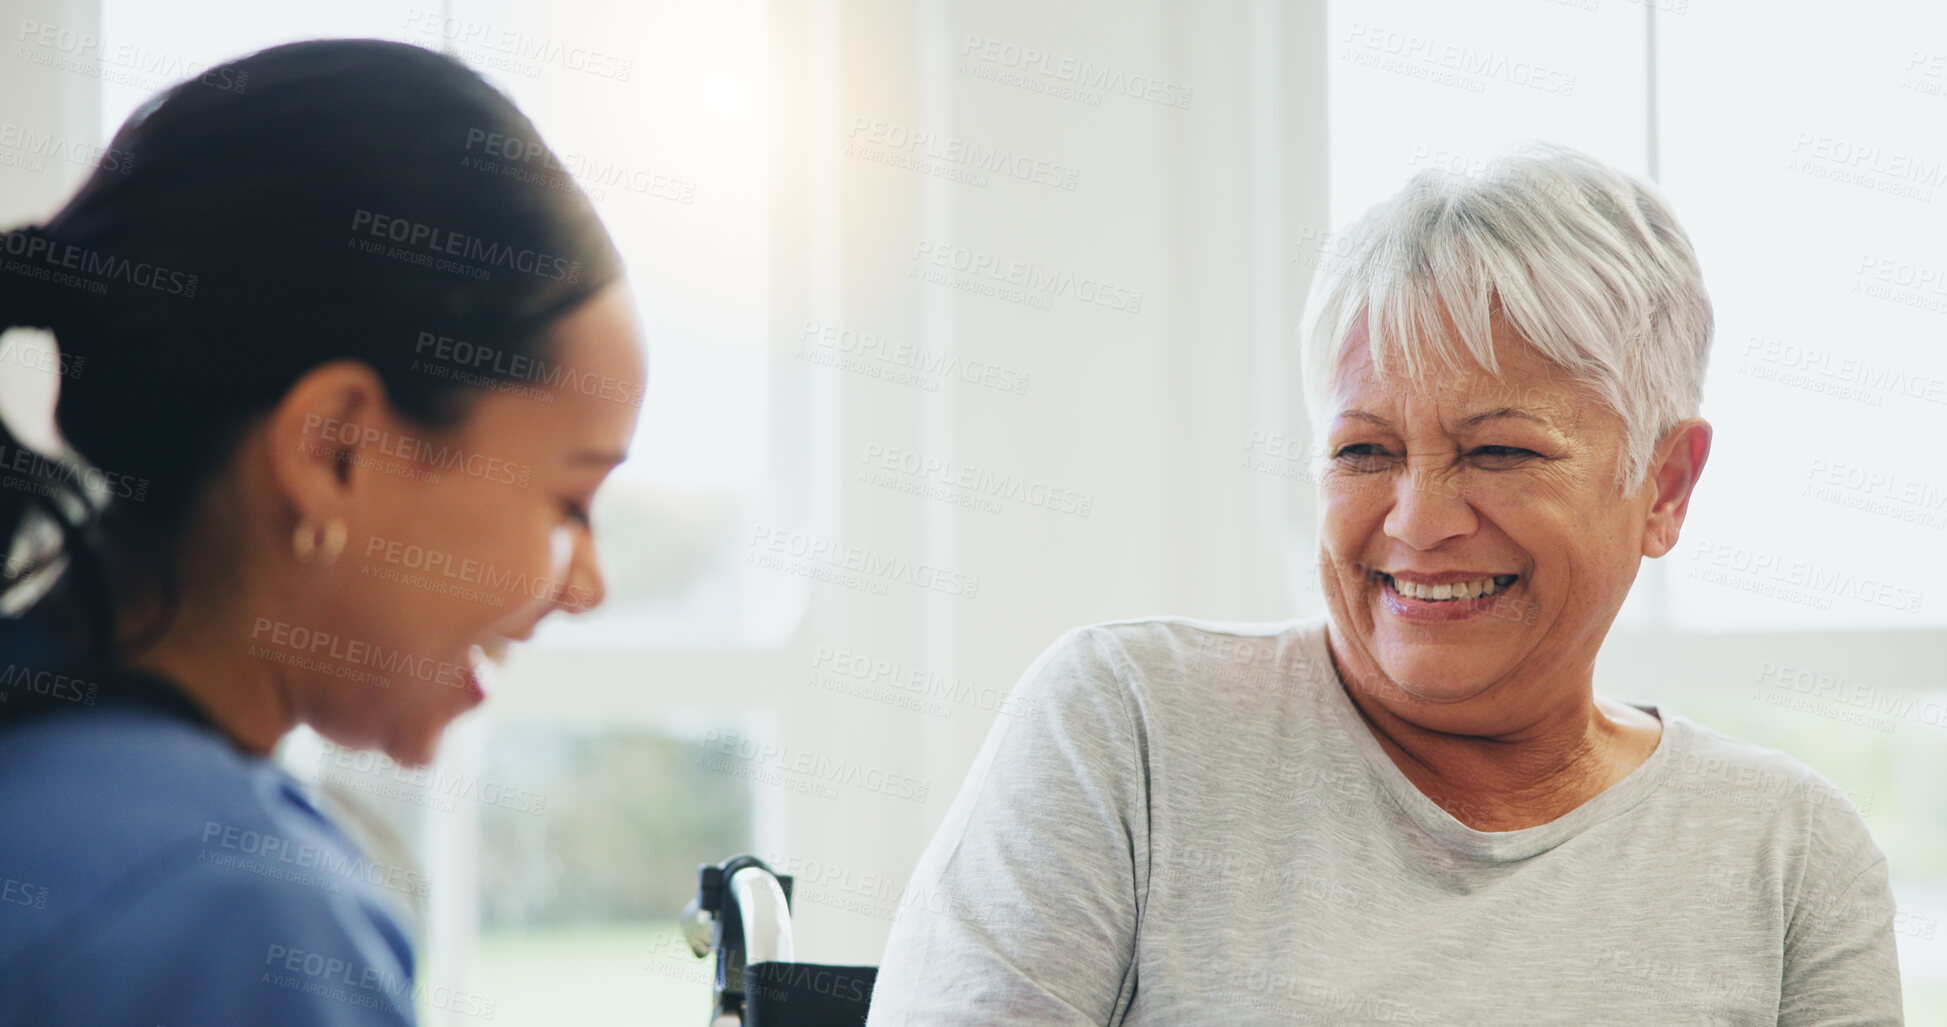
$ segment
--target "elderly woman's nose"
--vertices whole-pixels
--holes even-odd
[[[1392,504],[1384,523],[1385,534],[1420,550],[1432,549],[1447,539],[1469,535],[1477,528],[1477,515],[1462,494],[1456,478],[1416,465],[1398,474],[1392,483]]]

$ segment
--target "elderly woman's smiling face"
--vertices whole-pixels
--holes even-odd
[[[1416,383],[1374,370],[1362,328],[1350,336],[1335,385],[1320,473],[1322,583],[1341,650],[1357,679],[1398,701],[1452,704],[1479,697],[1507,681],[1537,679],[1584,683],[1600,643],[1633,582],[1642,555],[1661,556],[1675,542],[1675,526],[1658,494],[1663,472],[1653,466],[1647,482],[1625,494],[1616,481],[1624,424],[1583,386],[1567,380],[1496,318],[1493,334],[1499,377],[1477,367]],[[1502,701],[1518,704],[1527,688],[1515,688]]]

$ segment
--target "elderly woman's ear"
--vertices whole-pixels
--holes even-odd
[[[1689,500],[1709,456],[1713,428],[1701,417],[1683,419],[1665,435],[1658,447],[1658,457],[1643,488],[1653,490],[1643,540],[1643,555],[1658,559],[1673,549],[1677,543]]]

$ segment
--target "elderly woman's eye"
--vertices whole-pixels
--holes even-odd
[[[1484,446],[1475,448],[1471,453],[1478,461],[1491,466],[1510,466],[1540,455],[1530,450],[1509,446]]]
[[[1354,468],[1372,468],[1378,465],[1390,455],[1380,446],[1373,444],[1350,444],[1337,449],[1333,455],[1335,461]]]

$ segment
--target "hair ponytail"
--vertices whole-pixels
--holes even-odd
[[[17,327],[49,327],[53,323],[51,272],[40,265],[52,244],[42,228],[30,225],[0,233],[0,332]]]
[[[100,501],[85,488],[85,470],[71,458],[46,454],[20,441],[4,417],[0,417],[0,541],[0,618],[13,619],[54,607],[62,608],[73,620],[54,626],[76,647],[100,656],[112,651],[113,612],[108,600],[97,521]]]

